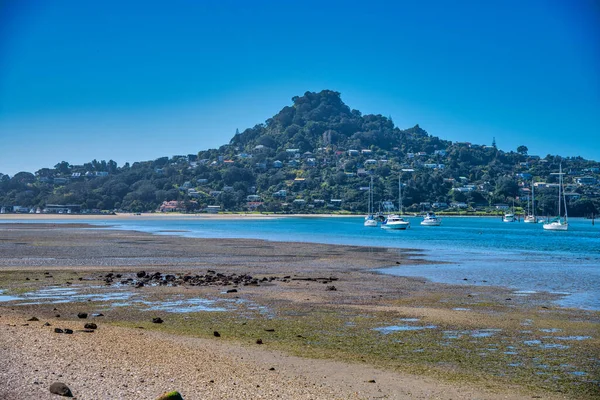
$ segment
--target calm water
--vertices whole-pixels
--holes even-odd
[[[388,268],[381,272],[405,276],[421,276],[436,282],[455,284],[495,285],[513,288],[522,295],[537,291],[546,291],[566,295],[558,302],[561,306],[600,310],[600,223],[593,227],[590,220],[570,219],[570,230],[566,232],[543,231],[541,224],[503,223],[500,218],[444,218],[440,227],[423,227],[419,225],[421,218],[411,218],[411,228],[406,231],[389,231],[378,228],[363,227],[363,218],[314,218],[249,219],[241,216],[236,220],[209,220],[190,217],[174,218],[144,218],[129,220],[98,220],[80,221],[98,225],[110,225],[120,229],[128,229],[160,234],[210,238],[253,238],[277,241],[292,241],[400,248],[416,248],[425,250],[426,258],[441,263],[432,265]],[[70,221],[48,220],[53,223]],[[17,222],[40,222],[26,220]]]

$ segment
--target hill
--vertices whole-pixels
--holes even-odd
[[[180,211],[195,212],[218,208],[231,211],[247,211],[321,213],[340,212],[365,213],[367,206],[367,193],[370,177],[374,178],[375,209],[397,204],[399,175],[403,185],[403,206],[410,211],[452,209],[456,211],[493,210],[514,204],[525,208],[532,183],[536,183],[536,205],[539,215],[556,214],[556,173],[561,163],[565,171],[570,214],[577,217],[598,214],[600,207],[600,162],[549,155],[543,158],[528,154],[526,145],[508,153],[491,145],[451,142],[429,134],[418,125],[407,129],[398,129],[390,118],[379,115],[364,114],[345,105],[337,91],[324,90],[318,93],[309,92],[292,98],[293,103],[263,123],[236,133],[228,144],[216,149],[117,166],[115,161],[94,160],[83,165],[72,165],[65,161],[33,173],[20,172],[11,177],[0,173],[0,205],[5,212],[39,210],[51,212],[148,211]]]

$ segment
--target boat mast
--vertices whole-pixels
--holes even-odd
[[[561,213],[561,206],[562,208],[561,201],[562,182],[562,164],[560,164],[559,171],[559,186],[558,201],[559,199],[558,208],[558,216],[560,219]]]
[[[399,188],[399,210],[401,216],[403,213],[402,201],[401,176],[399,172],[398,182]]]
[[[533,218],[534,218],[534,222],[537,222],[535,216],[535,204],[534,189],[535,187],[533,177],[532,179],[532,205],[531,210]]]
[[[563,184],[562,165],[561,163],[560,168],[561,176],[560,174],[561,180],[561,184],[563,199],[564,206],[565,212],[565,222],[566,224],[568,219],[567,212],[567,208],[566,197],[564,188],[562,188]]]

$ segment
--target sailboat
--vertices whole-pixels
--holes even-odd
[[[410,221],[404,220],[401,216],[403,212],[402,199],[402,187],[400,174],[398,178],[399,192],[399,210],[400,214],[392,214],[388,215],[381,225],[381,228],[388,229],[401,230],[405,230],[410,227]]]
[[[568,219],[567,212],[566,199],[563,186],[563,180],[562,165],[561,163],[558,175],[559,175],[558,213],[558,217],[557,217],[542,226],[544,230],[568,231]],[[564,205],[564,219],[561,219],[561,207],[562,209],[561,200]]]
[[[369,187],[368,209],[368,214],[365,218],[364,226],[367,227],[377,227],[378,223],[374,216],[373,211],[373,178],[371,175],[371,179]]]
[[[535,208],[534,185],[533,180],[532,178],[531,191],[531,208],[530,205],[530,201],[528,196],[528,202],[527,207],[528,215],[525,217],[524,222],[527,223],[536,223]]]

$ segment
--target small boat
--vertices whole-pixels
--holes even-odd
[[[516,220],[516,218],[514,212],[514,198],[513,201],[513,206],[511,210],[511,212],[507,213],[504,214],[503,218],[503,222],[515,222]]]
[[[381,223],[381,228],[385,229],[402,230],[407,230],[410,226],[410,222],[402,218],[401,216],[403,208],[402,207],[402,186],[400,178],[400,174],[399,176],[398,182],[399,188],[399,205],[400,215],[394,214],[388,215],[386,219]]]
[[[378,226],[378,222],[374,215],[373,210],[373,178],[371,175],[371,179],[369,187],[368,211],[368,215],[365,218],[364,226],[367,227],[376,227]]]
[[[423,220],[421,221],[420,225],[425,226],[440,226],[441,224],[441,218],[439,218],[432,212],[428,212],[425,216]]]
[[[528,215],[524,218],[524,222],[527,223],[536,223],[537,219],[535,215],[535,205],[534,188],[534,184],[532,179],[531,190],[531,208],[530,205],[530,201],[528,196],[528,202],[527,207]]]
[[[374,217],[373,215],[370,215],[366,217],[365,218],[364,226],[367,227],[376,227],[378,226],[378,222]]]
[[[543,225],[543,230],[568,231],[568,220],[566,202],[566,198],[564,193],[563,182],[562,164],[561,163],[558,175],[559,175],[558,213],[557,217],[549,221]],[[564,205],[564,219],[561,218],[561,209],[562,207],[561,200]]]
[[[514,213],[510,212],[512,213],[506,213],[503,217],[503,222],[515,222],[516,220]]]
[[[381,228],[385,229],[404,230],[408,229],[410,226],[410,222],[403,219],[400,215],[395,214],[391,215],[388,215],[386,219],[381,223]]]

